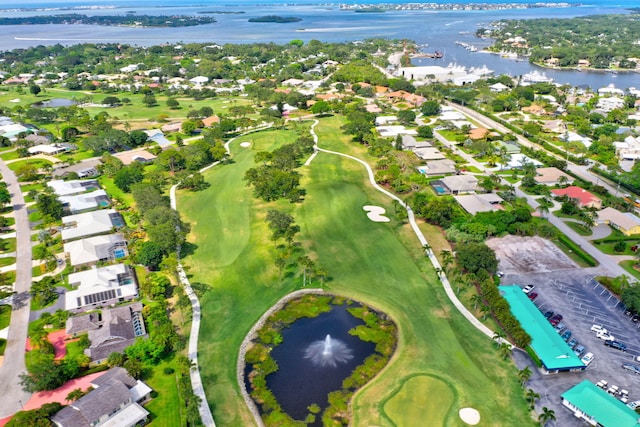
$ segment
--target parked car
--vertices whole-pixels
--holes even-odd
[[[572,334],[573,333],[569,330],[565,330],[565,331],[561,336],[562,339],[566,341],[567,341],[571,338]]]
[[[603,344],[612,348],[625,352],[627,348],[626,345],[620,342],[613,340],[608,340]]]
[[[556,325],[555,326],[555,330],[558,332],[562,331],[566,326],[563,322],[561,322]]]
[[[622,368],[626,370],[628,370],[636,374],[640,374],[640,366],[639,366],[635,364],[625,363],[626,364],[622,364]]]
[[[605,390],[606,390],[608,385],[608,382],[605,380],[601,380],[595,385]],[[592,353],[588,353],[591,354],[593,357]]]
[[[637,322],[640,321],[640,315],[638,314],[634,314],[631,319],[633,322]]]
[[[533,301],[538,297],[538,293],[536,292],[529,292],[531,293],[527,294],[528,298],[532,301]]]
[[[579,344],[574,348],[574,352],[579,358],[585,351],[585,346],[581,344]]]
[[[526,286],[522,289],[525,294],[529,294],[535,287],[535,286],[530,284]]]
[[[612,385],[606,390],[607,392],[608,393],[614,396],[618,393],[619,389],[620,388],[616,385]]]
[[[544,317],[547,319],[550,319],[554,314],[554,312],[552,311],[548,311],[544,313]]]
[[[607,341],[614,341],[615,339],[615,337],[607,332],[600,332],[596,334],[597,338]]]
[[[635,410],[639,405],[640,407],[640,399],[639,401],[635,401],[627,403],[627,406],[633,410]]]
[[[556,314],[550,318],[549,321],[553,326],[556,326],[563,318],[564,317],[560,314]]]
[[[501,271],[499,271],[496,273],[499,278],[502,278],[504,275],[505,274]]]
[[[627,309],[624,311],[624,315],[628,316],[632,316],[633,314],[633,312],[631,310]]]
[[[591,331],[598,333],[602,332],[603,333],[608,333],[607,329],[602,325],[595,324],[591,326]]]
[[[573,338],[567,343],[569,347],[573,349],[578,343],[577,339]]]

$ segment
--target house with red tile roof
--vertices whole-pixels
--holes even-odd
[[[582,208],[587,208],[602,209],[602,200],[588,191],[579,187],[575,186],[570,186],[565,188],[552,190],[552,193],[560,197],[565,196],[570,199],[576,201],[577,205]]]

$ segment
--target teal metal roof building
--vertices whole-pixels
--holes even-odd
[[[584,370],[586,366],[561,337],[519,286],[499,286],[499,291],[509,304],[510,310],[522,327],[532,338],[531,347],[539,358],[547,372],[553,372],[579,370]]]
[[[640,417],[637,413],[615,398],[586,379],[561,395],[563,399],[563,405],[573,411],[575,416],[583,419],[592,425],[596,425],[604,427],[640,427]]]

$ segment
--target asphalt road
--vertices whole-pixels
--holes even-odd
[[[16,295],[13,301],[13,308],[4,358],[0,371],[0,418],[14,414],[27,402],[31,395],[23,391],[20,385],[20,374],[26,372],[25,361],[25,346],[28,328],[30,309],[30,297],[29,293],[32,277],[32,260],[29,219],[24,199],[15,174],[9,169],[4,161],[0,159],[0,172],[11,194],[13,207],[15,215],[15,224],[17,243],[16,281],[15,286]]]

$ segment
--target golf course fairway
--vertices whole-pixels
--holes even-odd
[[[483,425],[500,426],[533,425],[513,363],[500,357],[492,341],[471,326],[450,303],[434,271],[409,226],[398,222],[390,199],[377,191],[368,183],[365,168],[354,160],[320,152],[311,163],[298,169],[303,176],[301,186],[307,191],[304,201],[297,204],[282,201],[267,203],[254,198],[243,180],[245,171],[254,166],[253,156],[259,150],[272,150],[282,144],[296,141],[294,130],[274,130],[251,134],[230,144],[234,163],[217,166],[204,173],[210,188],[197,192],[178,192],[178,208],[184,220],[191,225],[187,249],[183,261],[192,283],[201,295],[202,319],[200,334],[199,365],[208,400],[218,426],[253,426],[252,418],[241,397],[236,377],[236,360],[240,344],[256,320],[282,296],[302,286],[300,268],[292,264],[282,275],[274,265],[276,249],[264,220],[267,209],[275,208],[289,212],[302,230],[296,238],[314,261],[329,273],[324,288],[328,291],[362,301],[390,315],[399,327],[398,345],[395,355],[380,374],[354,395],[351,406],[354,426],[409,426],[424,425],[425,420],[437,420],[435,425],[456,426],[466,425],[454,414],[462,407],[476,408],[481,414]],[[315,129],[320,147],[355,155],[363,154],[361,147],[349,141],[340,131],[341,119],[337,117],[322,118]],[[385,208],[392,221],[385,223],[371,222],[363,208],[366,204]],[[440,403],[414,408],[416,396],[405,390],[418,390],[426,400],[432,395]],[[250,147],[241,147],[239,141],[251,141]],[[307,286],[318,287],[322,284],[317,280]]]

